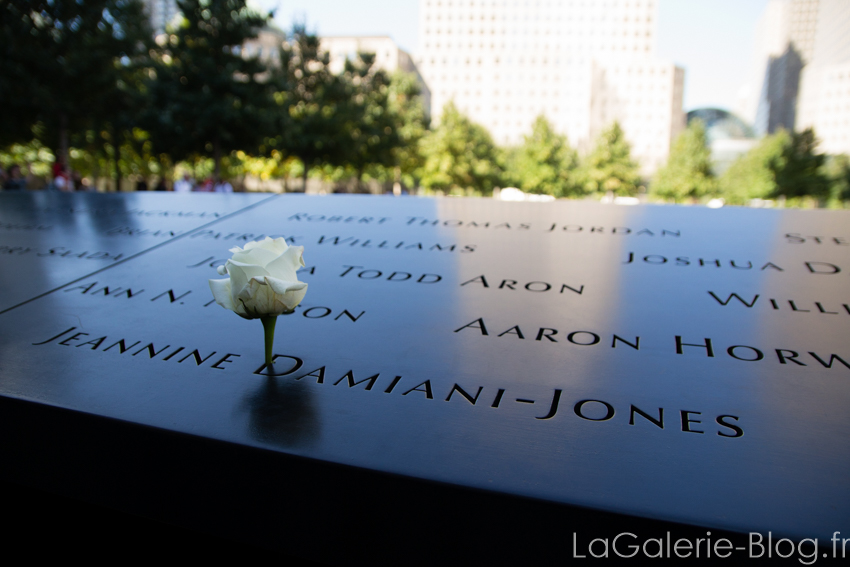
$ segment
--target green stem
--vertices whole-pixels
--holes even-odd
[[[264,328],[265,350],[265,362],[270,365],[272,362],[272,354],[274,337],[274,333],[277,316],[268,316],[260,318]]]

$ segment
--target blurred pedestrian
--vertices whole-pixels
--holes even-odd
[[[158,182],[154,189],[154,191],[168,191],[168,189],[166,185],[164,177],[160,177]]]
[[[232,185],[226,180],[223,180],[219,177],[215,177],[216,181],[214,187],[214,192],[221,193],[232,193],[233,189]]]
[[[18,191],[27,189],[27,179],[22,175],[20,166],[17,164],[12,164],[9,168],[5,181],[3,183],[3,190],[10,191]]]
[[[83,178],[80,172],[75,171],[71,173],[72,186],[75,191],[90,191],[91,187],[87,184],[87,180]]]
[[[174,184],[174,191],[182,193],[187,192],[193,191],[194,185],[193,181],[188,173],[184,173],[182,179],[177,180]]]
[[[148,191],[148,185],[144,177],[142,177],[137,181],[136,186],[136,191]]]
[[[69,192],[73,191],[73,184],[64,164],[60,162],[54,162],[53,167],[53,182],[50,188],[64,192]]]
[[[199,192],[212,192],[214,187],[212,177],[207,177],[204,182],[197,185],[194,189],[194,191]]]

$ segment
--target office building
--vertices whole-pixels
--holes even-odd
[[[850,3],[845,0],[772,0],[766,8],[756,32],[755,61],[753,76],[761,86],[751,91],[759,95],[745,104],[740,110],[743,116],[752,118],[756,132],[760,134],[772,133],[781,128],[799,131],[812,126],[821,142],[820,150],[829,153],[850,153]]]
[[[257,57],[269,66],[280,66],[280,51],[286,41],[286,33],[278,28],[276,25],[270,23],[258,32],[257,37],[245,41],[242,47],[242,52],[245,57]]]
[[[537,116],[543,113],[559,132],[567,135],[571,144],[587,151],[601,131],[615,120],[620,122],[646,175],[666,160],[672,139],[685,127],[682,105],[684,71],[655,57],[657,0],[563,0],[420,0],[420,49],[416,62],[432,93],[432,115],[438,118],[443,106],[451,100],[468,116],[489,129],[497,143],[507,145],[520,144]]]
[[[811,56],[802,71],[798,108],[797,130],[812,127],[821,141],[820,150],[829,154],[850,153],[850,3],[845,0],[819,0],[815,36],[811,48]]]
[[[330,70],[334,73],[342,73],[346,60],[354,60],[358,53],[370,53],[375,55],[375,61],[374,65],[390,74],[398,70],[416,75],[421,89],[421,94],[426,111],[430,111],[431,95],[429,90],[410,54],[403,50],[388,36],[323,36],[320,41],[320,48],[330,56]]]
[[[819,0],[770,0],[756,26],[752,83],[745,88],[749,93],[749,99],[743,102],[738,111],[752,123],[756,132],[761,135],[773,133],[780,129],[792,130],[795,126],[801,74],[803,67],[812,57]]]

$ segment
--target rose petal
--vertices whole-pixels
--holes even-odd
[[[273,277],[285,281],[298,281],[296,273],[299,268],[304,266],[303,257],[303,246],[291,246],[282,254],[265,266],[266,271]]]
[[[297,281],[293,282],[281,280],[270,276],[265,276],[265,283],[271,287],[276,294],[283,295],[289,292],[301,290],[307,287],[306,283]]]
[[[260,279],[252,278],[236,295],[234,301],[237,305],[237,313],[244,311],[243,317],[250,318],[256,318],[268,315],[274,315],[274,294],[270,287],[265,282]]]
[[[249,264],[246,264],[231,260],[228,260],[226,264],[231,281],[231,291],[235,304],[237,298],[243,289],[249,284],[249,280],[254,277],[263,277],[270,274],[261,267]]]
[[[260,266],[264,266],[276,259],[278,255],[273,251],[258,247],[254,247],[249,250],[238,252],[233,255],[232,260],[238,262],[245,264],[251,264]]]
[[[303,299],[306,294],[307,288],[307,284],[302,282],[290,282],[284,281],[271,277],[266,277],[265,280],[268,285],[274,292],[277,300],[285,306],[287,311],[292,311]]]
[[[229,278],[225,279],[215,280],[209,280],[209,284],[216,303],[227,309],[233,310],[235,311],[231,295],[231,282]]]
[[[269,238],[270,242],[269,241],[267,249],[274,251],[278,255],[285,253],[289,247],[287,243],[285,238],[280,237],[273,240]]]
[[[273,239],[267,236],[263,240],[257,241],[253,241],[246,243],[244,250],[248,250],[260,248],[274,252],[277,254],[283,253],[287,247],[285,239],[281,238]],[[281,248],[281,242],[283,246]]]
[[[244,283],[247,283],[247,280],[254,277],[269,275],[268,271],[261,266],[239,262],[240,261],[228,260],[226,265],[229,274],[230,272],[232,280],[235,273],[244,275]],[[236,287],[235,282],[233,287]]]

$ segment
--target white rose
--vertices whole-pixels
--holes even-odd
[[[297,280],[296,270],[305,265],[303,259],[303,246],[288,246],[284,238],[273,239],[266,237],[263,241],[247,243],[244,248],[235,247],[229,250],[233,253],[233,257],[217,269],[220,275],[229,274],[229,279],[209,280],[210,287],[216,302],[220,305],[247,319],[274,317],[286,313],[291,313],[304,298],[308,285]]]

